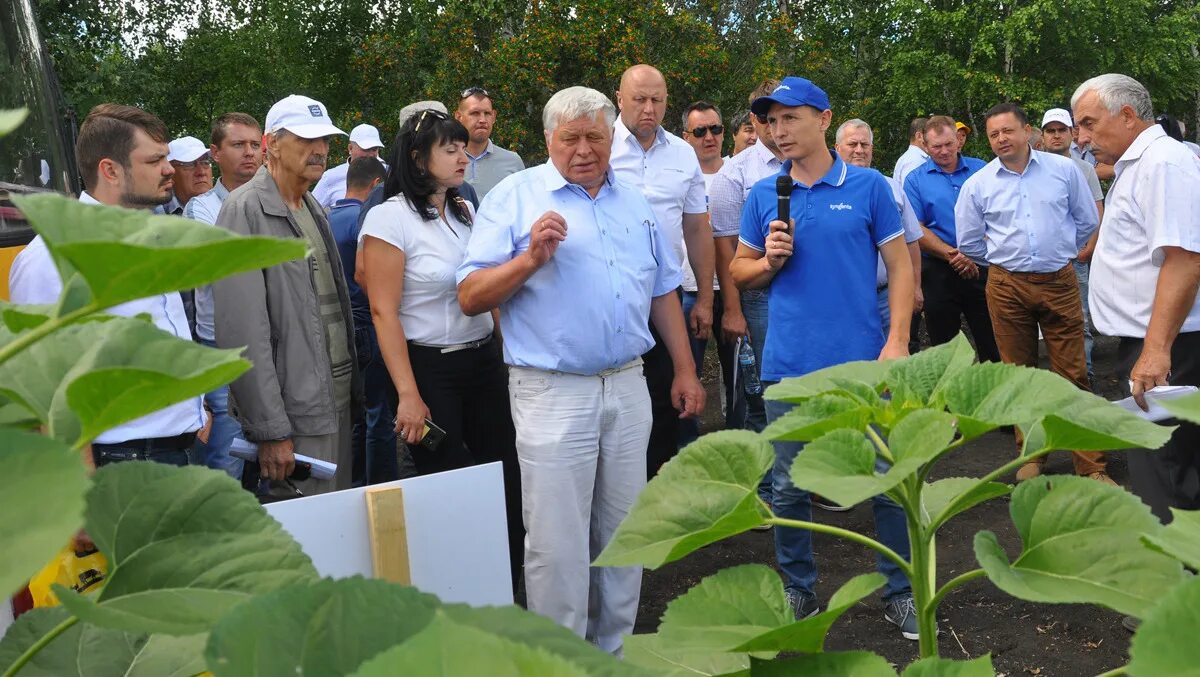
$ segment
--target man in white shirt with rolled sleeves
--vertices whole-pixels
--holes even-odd
[[[664,76],[652,66],[639,64],[624,71],[616,96],[620,112],[612,137],[611,165],[617,179],[640,190],[650,203],[659,227],[678,260],[682,260],[686,239],[689,263],[696,280],[711,280],[714,273],[714,247],[712,230],[708,216],[705,181],[694,151],[687,142],[661,128],[667,105],[667,88]],[[654,421],[647,453],[647,477],[653,477],[661,465],[678,453],[679,413],[670,402],[670,388],[676,371],[659,336],[655,333],[655,345],[642,359],[654,409]],[[711,288],[706,285],[698,290],[696,302],[687,320],[690,336],[706,339],[711,333],[714,297]]]
[[[1073,117],[1078,128],[1078,143],[1091,149],[1100,163],[1113,164],[1116,177],[1105,200],[1104,218],[1092,263],[1089,297],[1093,320],[1099,332],[1118,337],[1118,370],[1121,386],[1144,407],[1145,392],[1161,384],[1200,386],[1200,305],[1196,301],[1200,280],[1200,159],[1156,125],[1150,95],[1141,83],[1125,75],[1111,73],[1092,78],[1078,87],[1072,98]],[[1200,426],[1181,422],[1166,445],[1153,452],[1135,450],[1128,453],[1132,489],[1163,522],[1172,520],[1170,508],[1193,510],[1200,508]]]
[[[79,202],[151,210],[170,201],[174,169],[169,161],[166,127],[156,116],[134,107],[114,104],[101,104],[92,109],[80,127],[76,153],[85,188]],[[97,467],[116,462],[146,460],[179,466],[188,465],[188,452],[205,421],[202,398],[195,396],[99,434],[92,445],[93,461]],[[57,304],[64,285],[43,238],[39,235],[16,257],[9,278],[11,301],[20,304]],[[148,316],[155,327],[188,341],[192,338],[180,293],[170,292],[124,303],[106,310],[109,314],[127,317]]]

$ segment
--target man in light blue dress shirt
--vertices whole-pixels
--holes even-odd
[[[589,563],[600,553],[646,483],[646,450],[651,424],[650,400],[640,358],[654,344],[647,321],[653,321],[676,368],[670,399],[685,417],[703,410],[705,393],[696,375],[679,299],[680,263],[661,232],[649,203],[637,189],[615,180],[609,162],[616,108],[601,92],[572,86],[551,96],[542,113],[550,161],[505,178],[490,191],[480,206],[464,261],[457,271],[460,307],[471,316],[499,307],[505,361],[510,367],[510,398],[521,472],[523,511],[526,525],[525,572],[528,608],[554,620],[610,652],[620,655],[623,635],[632,633],[640,595],[641,567],[591,568]]]
[[[246,113],[230,112],[218,117],[212,124],[210,153],[220,169],[220,177],[211,190],[188,201],[183,213],[184,217],[215,226],[220,209],[229,194],[250,180],[262,164],[262,130],[256,119]],[[229,451],[234,439],[241,434],[240,424],[229,414],[228,401],[229,386],[225,385],[205,395],[205,402],[213,416],[212,429],[206,441],[198,441],[193,449],[193,457],[196,463],[225,472],[240,481],[244,465],[243,461],[232,456]],[[195,334],[200,343],[215,348],[214,311],[211,286],[206,285],[195,290]]]
[[[997,345],[1003,362],[1031,367],[1038,366],[1038,331],[1044,336],[1052,370],[1085,390],[1089,390],[1084,345],[1084,318],[1078,283],[1072,262],[1099,225],[1098,210],[1083,174],[1070,158],[1034,150],[1029,146],[1030,130],[1026,113],[1014,103],[1001,103],[985,113],[987,138],[997,157],[965,181],[955,208],[959,251],[971,258],[985,258],[990,268],[985,294]],[[1103,454],[1093,452],[1073,452],[1075,473],[1113,485],[1106,472]],[[1040,475],[1043,458],[1025,464],[1017,473],[1019,481]]]

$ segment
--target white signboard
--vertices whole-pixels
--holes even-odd
[[[512,604],[513,600],[509,563],[505,504],[501,463],[492,463],[370,486],[374,489],[401,486],[412,586],[439,597],[443,602],[471,604],[475,606]],[[356,575],[373,576],[365,487],[268,504],[264,507],[300,544],[321,575],[338,578]]]

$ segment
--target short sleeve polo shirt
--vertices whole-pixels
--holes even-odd
[[[875,170],[850,166],[834,155],[830,171],[811,188],[794,181],[789,211],[795,222],[794,253],[773,278],[768,291],[768,332],[763,356],[762,379],[767,382],[798,376],[843,362],[877,359],[883,342],[876,288],[876,266],[878,247],[904,233],[892,191],[884,176]],[[742,212],[740,242],[757,251],[765,251],[765,241],[777,209],[776,174],[754,184]],[[783,163],[779,175],[790,175],[791,161]]]
[[[968,178],[986,165],[984,161],[975,157],[961,156],[958,165],[953,172],[945,172],[931,159],[914,169],[906,176],[904,187],[918,221],[951,247],[957,247],[957,236],[954,212],[959,192]],[[987,265],[986,261],[976,259],[976,263]]]

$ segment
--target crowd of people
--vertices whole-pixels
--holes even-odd
[[[820,86],[799,76],[764,82],[749,93],[747,109],[728,118],[713,104],[699,100],[683,108],[679,136],[665,129],[669,84],[656,68],[637,64],[623,73],[612,100],[597,90],[571,86],[550,96],[542,112],[548,162],[532,167],[491,140],[497,103],[483,87],[465,88],[453,112],[434,100],[406,106],[389,154],[375,127],[360,125],[349,133],[349,161],[327,169],[331,141],[344,135],[321,102],[293,94],[273,105],[263,121],[237,111],[214,119],[209,144],[189,136],[170,141],[164,122],[144,110],[117,104],[97,105],[82,124],[76,151],[86,189],[80,201],[174,214],[237,233],[303,239],[308,257],[217,281],[206,288],[142,299],[111,309],[116,315],[146,315],[163,331],[210,346],[241,349],[254,367],[227,387],[107,431],[92,446],[94,465],[133,460],[201,464],[227,472],[270,501],[495,461],[503,463],[513,587],[523,580],[527,606],[617,654],[637,615],[641,569],[590,567],[649,479],[700,431],[699,414],[720,406],[722,426],[760,431],[792,406],[763,398],[763,387],[847,361],[900,358],[916,350],[922,321],[933,346],[951,340],[966,322],[979,359],[1037,367],[1040,334],[1054,371],[1084,390],[1091,388],[1091,329],[1119,338],[1120,381],[1139,402],[1156,384],[1200,384],[1200,159],[1173,118],[1156,120],[1148,91],[1131,77],[1107,73],[1080,84],[1067,108],[1045,110],[1036,129],[1020,105],[1001,102],[986,112],[984,133],[996,158],[986,161],[961,154],[971,128],[944,115],[918,117],[909,124],[909,145],[888,177],[873,168],[874,129],[861,118],[842,121],[828,141],[835,108]],[[1183,424],[1163,451],[1130,455],[1132,487],[1164,521],[1172,508],[1200,508],[1200,428]],[[811,532],[780,528],[773,534],[787,597],[798,620],[821,610]],[[803,444],[777,441],[775,461],[757,491],[778,516],[809,521],[813,504],[833,510],[849,509],[794,487],[788,470]],[[14,302],[55,303],[63,283],[40,236],[18,256],[9,278]],[[910,639],[918,639],[911,589],[903,571],[882,557],[884,617]],[[910,552],[902,508],[882,495],[872,502],[880,539],[902,557]],[[722,398],[709,404],[700,378],[709,341],[716,343]],[[1101,454],[1074,452],[1075,473],[1112,485]],[[337,464],[330,480],[302,471],[297,454]],[[239,437],[257,445],[257,461],[244,464],[229,451]],[[1029,462],[1016,475],[1022,481],[1042,473],[1040,462]],[[781,197],[788,197],[789,220],[780,219]]]

